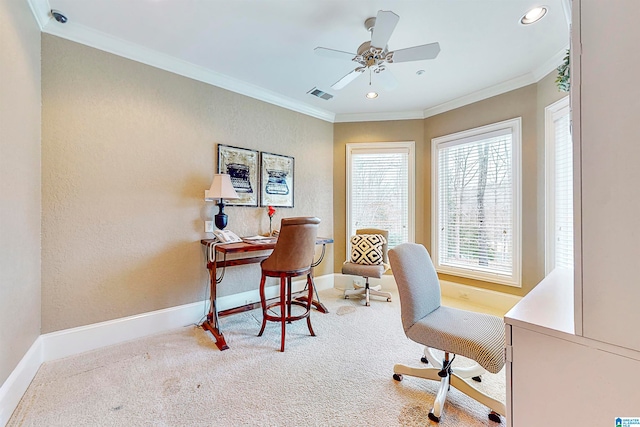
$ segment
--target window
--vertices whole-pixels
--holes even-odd
[[[561,268],[573,269],[574,262],[573,257],[573,158],[572,141],[570,127],[570,117],[569,98],[565,98],[545,108],[546,170],[546,248],[545,270],[547,274],[556,267]]]
[[[432,219],[432,255],[437,271],[444,273],[514,286],[521,286],[520,209],[521,202],[520,174],[521,118],[506,121],[438,138],[432,139]]]
[[[347,145],[347,242],[357,229],[370,227],[389,230],[389,249],[401,243],[414,241],[414,142],[397,142],[395,143],[351,143]]]

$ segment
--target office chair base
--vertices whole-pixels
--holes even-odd
[[[344,291],[344,298],[349,300],[349,296],[356,295],[365,295],[365,305],[370,307],[370,296],[378,296],[386,298],[387,302],[391,302],[391,293],[389,292],[381,291],[381,285],[377,285],[372,287],[368,285],[368,280],[364,287],[355,284],[355,289],[348,289]]]
[[[466,380],[466,378],[471,378],[486,372],[480,365],[476,364],[470,367],[463,368],[455,367],[450,367],[450,373],[443,378],[439,375],[442,370],[442,363],[434,355],[430,348],[425,347],[424,356],[433,367],[421,367],[417,368],[400,364],[396,364],[393,369],[394,373],[393,378],[397,381],[402,381],[403,375],[407,375],[419,378],[432,380],[440,382],[440,386],[434,402],[434,406],[430,412],[429,418],[436,422],[440,419],[446,398],[447,392],[451,385],[463,393],[488,407],[492,411],[489,415],[489,420],[500,422],[500,415],[506,415],[506,409],[505,404],[491,397],[477,389]]]

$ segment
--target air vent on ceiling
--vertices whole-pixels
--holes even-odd
[[[330,94],[318,89],[315,87],[308,92],[307,93],[325,100],[330,100],[334,96]]]

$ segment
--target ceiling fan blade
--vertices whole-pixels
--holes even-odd
[[[377,15],[371,38],[371,45],[383,49],[386,47],[389,40],[399,20],[399,16],[390,11],[384,11],[380,10]]]
[[[363,70],[359,69],[355,69],[349,73],[344,76],[330,87],[336,90],[339,90],[343,88],[363,73]]]
[[[374,76],[386,90],[393,90],[398,86],[398,82],[394,75],[388,70],[390,69],[386,69],[378,73]]]
[[[440,51],[440,46],[438,42],[402,49],[392,52],[392,63],[404,62],[433,59],[437,57]]]
[[[341,59],[352,60],[357,54],[337,50],[320,47],[316,47],[314,50],[315,54],[324,57],[337,59]]]

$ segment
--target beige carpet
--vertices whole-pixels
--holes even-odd
[[[285,353],[279,353],[279,324],[269,323],[263,337],[256,337],[260,327],[261,313],[257,310],[224,318],[222,324],[230,349],[220,353],[209,334],[196,327],[189,327],[43,364],[9,422],[9,426],[358,426],[414,426],[437,425],[427,419],[438,383],[406,376],[402,382],[392,380],[393,366],[397,362],[421,366],[422,347],[405,338],[401,327],[398,297],[391,303],[381,300],[373,300],[370,307],[364,307],[359,299],[343,300],[338,290],[330,289],[319,294],[330,310],[329,314],[312,313],[312,321],[317,337],[309,337],[305,322],[296,322],[288,327]],[[487,408],[451,388],[440,426],[499,426],[487,419]],[[505,380],[504,370],[496,375],[485,374],[479,387],[504,402]],[[469,363],[458,356],[456,363]]]

